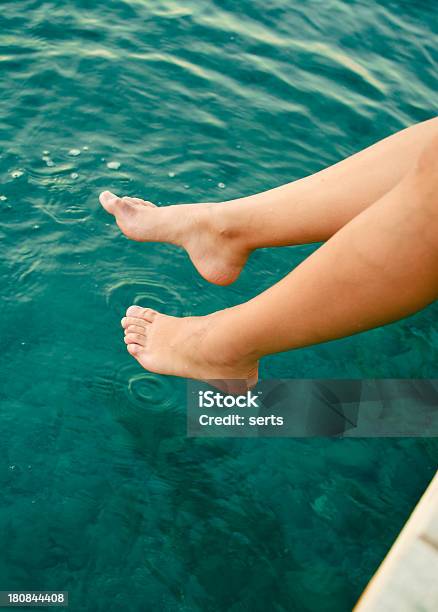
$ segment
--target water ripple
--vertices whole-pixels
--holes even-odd
[[[163,411],[175,407],[175,400],[172,388],[168,378],[150,373],[139,373],[131,376],[126,387],[127,395],[130,401],[142,409]]]
[[[122,272],[129,277],[118,281],[105,288],[106,303],[114,310],[120,312],[126,309],[131,304],[139,305],[162,311],[170,315],[180,315],[183,305],[183,301],[180,293],[171,274],[145,266],[144,268],[132,269]]]

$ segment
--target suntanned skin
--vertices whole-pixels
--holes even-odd
[[[420,309],[438,298],[438,120],[434,119],[403,131],[324,171],[291,184],[252,197],[215,205],[184,205],[159,209],[140,200],[116,197],[106,192],[100,196],[103,206],[116,217],[117,222],[127,236],[139,240],[165,240],[184,246],[201,273],[211,280],[225,284],[237,276],[249,253],[256,247],[328,240],[325,244],[277,284],[246,303],[203,317],[176,318],[136,306],[130,307],[122,321],[128,350],[145,368],[154,372],[207,380],[242,379],[242,385],[250,386],[257,381],[258,360],[263,356],[349,335],[399,319]],[[196,244],[195,226],[198,230],[198,248]],[[180,219],[178,209],[185,209]]]
[[[223,286],[235,281],[252,250],[263,247],[303,244],[328,240],[340,228],[397,184],[413,165],[434,131],[438,130],[438,117],[401,131],[322,171],[286,185],[255,195],[221,203],[185,204],[161,207],[137,198],[118,198],[109,192],[101,193],[100,200],[105,209],[114,215],[120,228],[128,238],[139,241],[169,242],[185,248],[201,275],[209,281]]]

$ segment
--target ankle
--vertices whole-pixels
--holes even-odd
[[[205,357],[208,359],[212,358],[216,364],[224,368],[228,367],[233,368],[237,365],[240,367],[246,363],[250,369],[259,358],[257,351],[251,344],[250,339],[246,337],[244,323],[242,326],[242,321],[239,312],[239,306],[234,307],[215,312],[203,318],[208,320],[206,327],[206,331],[201,345],[205,352]]]
[[[248,227],[246,221],[245,209],[233,200],[210,204],[208,209],[211,223],[212,223],[215,233],[221,238],[238,244],[240,250],[249,252],[251,250],[248,245]]]
[[[182,205],[174,205],[164,206],[159,209],[162,215],[162,222],[165,226],[168,237],[167,242],[185,248],[187,240],[187,237],[193,224],[192,219],[192,211],[184,211],[183,208],[190,208],[190,205],[180,204]]]

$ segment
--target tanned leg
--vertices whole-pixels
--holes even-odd
[[[109,192],[101,193],[100,200],[105,209],[115,216],[117,223],[126,236],[136,241],[165,241],[184,247],[202,276],[213,283],[227,285],[237,278],[251,251],[261,247],[289,245],[325,241],[353,218],[394,187],[414,164],[433,133],[438,133],[438,117],[403,130],[348,158],[316,174],[263,193],[222,203],[188,204],[160,207],[136,198],[120,198]]]
[[[201,379],[244,379],[249,386],[256,381],[258,360],[262,356],[339,338],[391,322],[417,311],[438,298],[438,136],[435,136],[418,158],[413,167],[395,187],[345,225],[328,241],[282,280],[253,299],[241,305],[203,317],[174,318],[136,306],[130,308],[122,322],[128,351],[147,369],[156,372]]]

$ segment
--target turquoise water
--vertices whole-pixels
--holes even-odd
[[[106,188],[165,204],[229,198],[262,190],[311,173],[401,128],[432,116],[436,110],[437,33],[433,2],[340,2],[232,1],[109,0],[105,2],[16,0],[1,2],[0,21],[0,331],[2,342],[0,389],[0,589],[69,590],[71,610],[110,611],[349,611],[433,474],[438,454],[438,444],[431,440],[195,440],[185,438],[185,382],[144,373],[126,352],[118,322],[127,305],[138,302],[177,315],[202,314],[243,301],[279,279],[314,249],[308,246],[255,252],[238,282],[227,288],[212,287],[197,276],[185,254],[170,246],[133,244],[122,237],[97,202],[97,193]],[[348,339],[266,359],[261,370],[264,377],[438,377],[437,304],[402,322]]]

